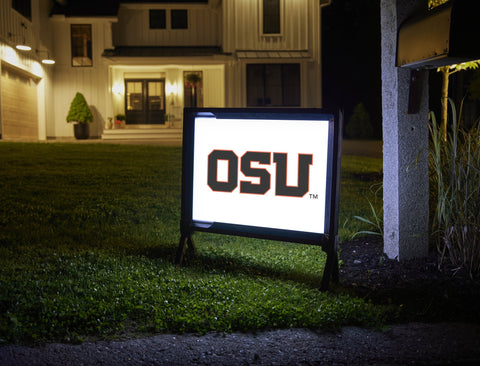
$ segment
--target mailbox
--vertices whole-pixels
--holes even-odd
[[[478,14],[476,7],[478,0],[453,0],[448,3],[434,9],[425,14],[407,19],[400,27],[398,32],[397,51],[397,66],[412,68],[435,68],[480,59],[480,28],[478,24]]]

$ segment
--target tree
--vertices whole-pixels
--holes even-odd
[[[449,65],[437,68],[437,72],[441,72],[442,76],[441,102],[441,123],[442,137],[445,142],[447,138],[447,127],[448,105],[448,96],[449,76],[459,71],[471,69],[477,69],[480,65],[480,60],[478,61],[474,61],[457,64]]]
[[[450,0],[429,0],[428,3],[428,8],[431,9],[441,5],[449,1]]]
[[[368,139],[372,137],[373,133],[373,129],[372,125],[370,121],[370,116],[363,103],[358,103],[355,107],[353,111],[352,115],[345,129],[348,137],[351,138],[364,139]]]

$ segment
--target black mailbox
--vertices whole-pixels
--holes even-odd
[[[409,18],[401,25],[398,32],[397,51],[397,66],[415,68],[433,68],[480,59],[480,29],[477,10],[478,0],[453,0],[448,3],[438,7],[421,16]]]

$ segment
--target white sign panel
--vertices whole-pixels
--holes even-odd
[[[329,120],[277,120],[255,119],[219,119],[196,116],[194,124],[193,199],[192,210],[192,219],[197,222],[222,223],[299,231],[323,234],[329,228],[325,228],[325,203],[326,195],[329,125]]]

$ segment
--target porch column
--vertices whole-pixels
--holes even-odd
[[[426,6],[426,0],[381,0],[381,49],[383,136],[383,160],[384,234],[384,251],[389,258],[400,260],[426,256],[428,252],[429,204],[428,161],[428,72],[420,70],[418,95],[420,108],[416,114],[408,114],[408,107],[411,70],[396,67],[396,55],[397,31],[402,22],[421,6]]]

